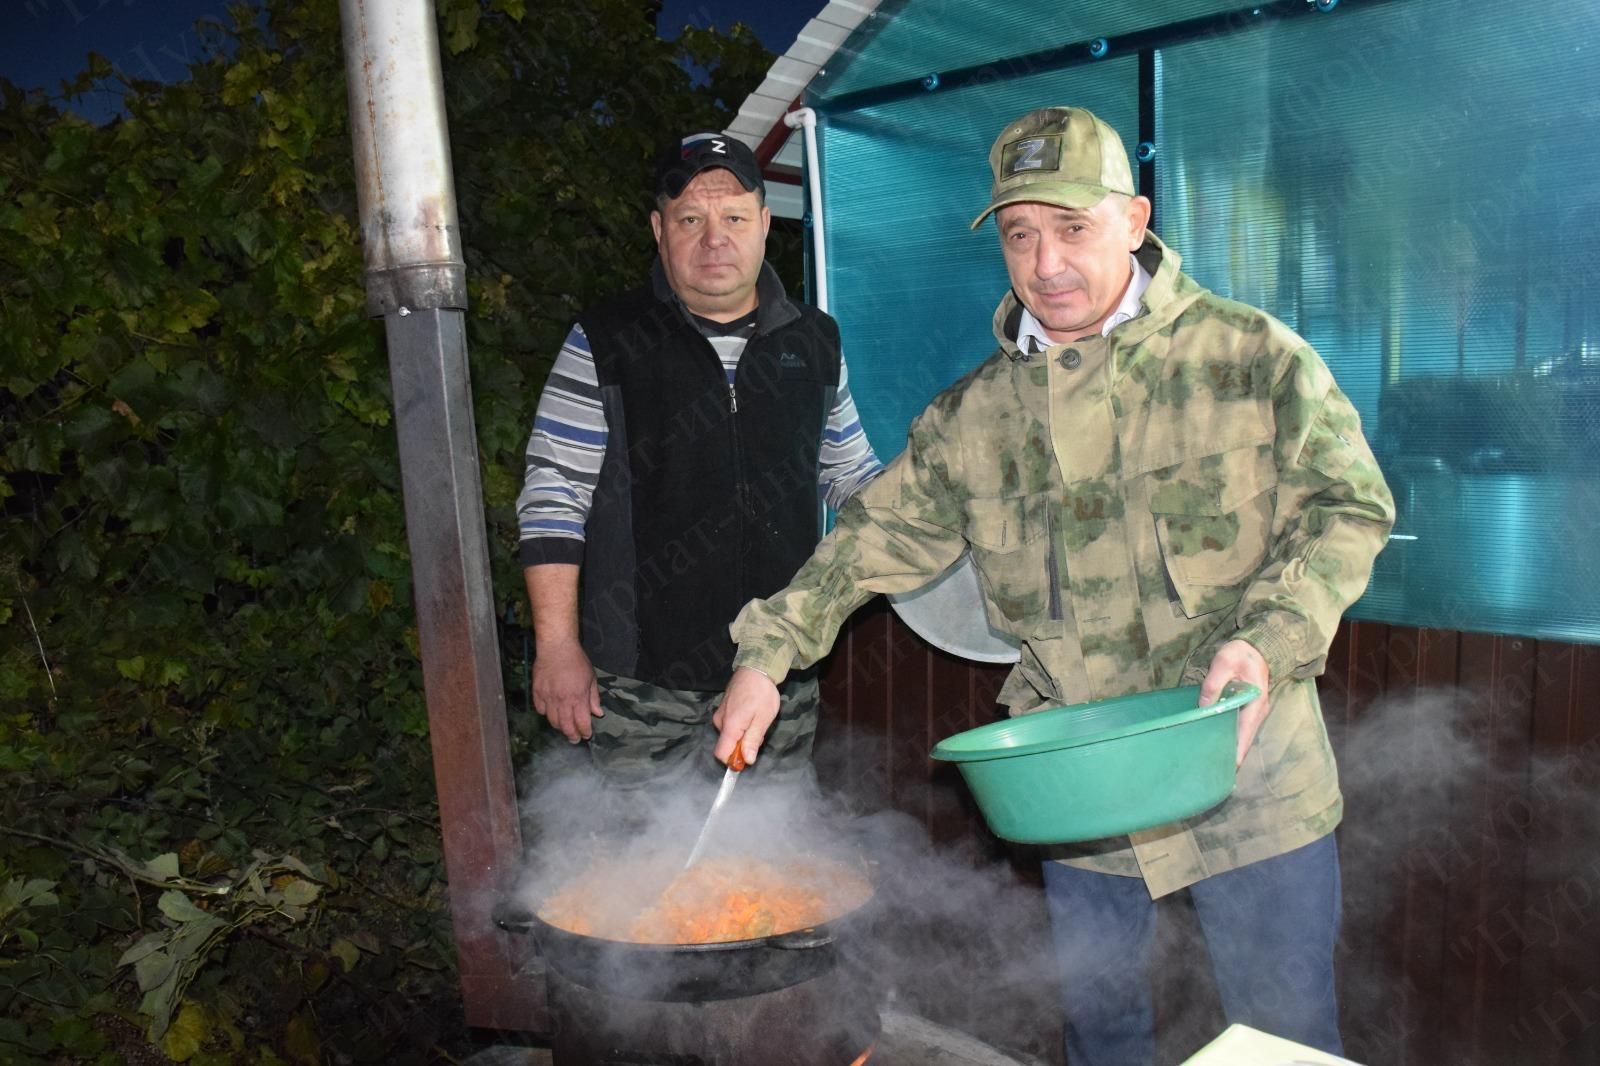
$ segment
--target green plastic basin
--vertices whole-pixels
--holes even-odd
[[[991,830],[1005,840],[1034,844],[1074,842],[1121,835],[1165,824],[1205,811],[1225,799],[1234,786],[1238,710],[1260,694],[1253,686],[1239,685],[1208,707],[1197,707],[1199,686],[1189,686],[1040,711],[957,734],[940,742],[931,752],[934,759],[956,763]]]

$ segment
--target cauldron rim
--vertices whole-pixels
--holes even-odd
[[[511,933],[531,935],[547,965],[574,983],[630,998],[664,1001],[704,1001],[737,998],[788,987],[811,979],[836,967],[840,961],[837,940],[870,919],[880,895],[875,891],[862,902],[816,925],[758,938],[697,944],[658,944],[622,941],[571,932],[542,920],[524,903],[510,901],[496,908],[492,916],[497,925]]]
[[[876,892],[859,904],[818,924],[756,938],[698,943],[667,943],[628,941],[577,933],[546,922],[522,904],[507,905],[496,909],[492,918],[499,927],[510,932],[531,935],[541,942],[554,938],[569,938],[620,950],[661,955],[746,950],[768,947],[790,950],[804,950],[831,942],[834,934],[842,923],[853,924],[859,915],[870,907],[876,898]]]

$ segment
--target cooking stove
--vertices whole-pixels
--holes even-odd
[[[551,1045],[554,1066],[860,1066],[880,1034],[879,991],[872,977],[843,962],[824,973],[793,985],[746,996],[698,1001],[661,1001],[620,996],[578,984],[551,966],[547,971],[547,989],[554,1032]]]

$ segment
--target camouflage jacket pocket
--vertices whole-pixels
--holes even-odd
[[[1260,444],[1191,459],[1150,472],[1150,503],[1163,561],[1172,590],[1187,616],[1196,617],[1237,603],[1244,589],[1266,559],[1274,518],[1277,475],[1271,444]]]
[[[1049,617],[1052,604],[1057,602],[1058,591],[1054,586],[1055,570],[1050,531],[1051,493],[1045,492],[1020,497],[970,498],[965,502],[965,536],[972,548],[972,553],[985,593],[985,607],[990,623],[1000,630],[1026,637],[1036,623]]]

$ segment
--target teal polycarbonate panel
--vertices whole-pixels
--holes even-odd
[[[1600,143],[1600,109],[1594,107],[1600,7],[1591,0],[1536,0],[1512,5],[1409,0],[1286,22],[1162,51],[1158,95],[1158,228],[1204,285],[1276,313],[1315,345],[1356,404],[1397,497],[1400,521],[1356,615],[1390,622],[1591,642],[1600,640]]]
[[[880,85],[1033,53],[1041,50],[1144,30],[1241,7],[1239,0],[1103,0],[1088,3],[1069,0],[887,0],[840,49],[810,86],[814,106],[825,107],[829,98]]]
[[[1130,57],[990,86],[915,98],[857,112],[825,115],[820,129],[831,312],[840,322],[852,390],[870,441],[885,461],[902,450],[909,423],[937,393],[993,353],[992,314],[1009,286],[992,220],[973,233],[968,224],[986,206],[991,179],[986,160],[990,144],[1009,120],[1040,106],[1063,103],[1089,107],[1120,131],[1131,153],[1137,128],[1137,60]]]

